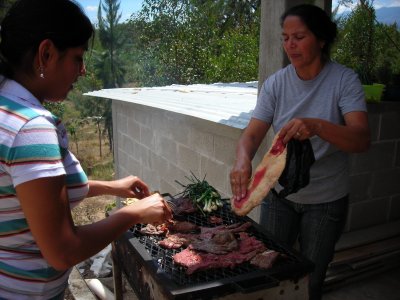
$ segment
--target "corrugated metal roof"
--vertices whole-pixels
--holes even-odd
[[[247,126],[256,103],[258,82],[248,82],[246,83],[220,83],[210,84],[180,85],[173,85],[160,87],[128,88],[103,89],[86,93],[84,95],[92,96],[135,103],[188,115],[242,129]]]

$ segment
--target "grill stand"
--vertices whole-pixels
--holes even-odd
[[[137,245],[134,240],[129,238],[129,235],[124,234],[122,238],[114,242],[113,249],[113,263],[116,267],[113,276],[115,276],[114,283],[116,290],[122,290],[122,283],[120,279],[123,271],[132,288],[141,300],[172,300],[195,299],[236,300],[261,300],[265,299],[272,300],[302,300],[308,299],[308,276],[304,276],[298,279],[292,279],[277,281],[267,277],[248,278],[234,282],[228,286],[225,284],[222,292],[220,282],[203,284],[197,291],[196,287],[184,288],[167,288],[168,283],[168,279],[163,280],[163,274],[157,271],[157,266],[151,263],[145,258],[143,259],[135,253]],[[116,292],[116,300],[123,299],[121,293],[121,299]],[[158,273],[159,277],[155,279],[154,272]],[[132,261],[128,265],[124,261]]]
[[[114,290],[115,300],[123,300],[122,278],[122,274],[121,265],[118,259],[115,242],[111,242],[112,247],[111,254],[112,262],[112,266],[113,282]]]
[[[239,217],[233,214],[229,206],[225,206],[218,211],[217,216],[222,218],[225,224],[252,222],[251,234],[263,242],[267,247],[278,251],[286,256],[285,261],[266,271],[245,264],[234,269],[220,269],[216,271],[194,274],[187,277],[183,269],[179,270],[173,264],[171,251],[166,251],[158,246],[157,239],[149,238],[137,233],[143,224],[137,225],[126,232],[118,239],[112,243],[113,275],[116,300],[122,299],[122,271],[126,276],[127,280],[140,300],[208,300],[212,299],[225,300],[264,300],[268,299],[277,300],[293,300],[308,299],[308,276],[314,268],[313,264],[299,254],[276,241],[273,236],[266,232],[256,223],[248,217]],[[208,217],[197,214],[185,215],[185,220],[201,226],[212,227]]]

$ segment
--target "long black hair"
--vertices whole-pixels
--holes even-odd
[[[322,49],[322,57],[324,60],[329,59],[330,55],[330,51],[333,44],[337,36],[337,27],[336,23],[332,21],[330,17],[324,10],[317,6],[309,4],[302,4],[289,8],[281,17],[281,25],[282,27],[286,17],[291,16],[296,16],[300,18],[308,28],[316,37],[319,40],[324,41],[324,46]]]
[[[87,45],[90,38],[94,36],[94,29],[89,19],[78,4],[72,0],[17,0],[9,10],[1,23],[0,34],[0,74],[8,78],[13,78],[15,70],[21,70],[27,72],[33,72],[33,59],[40,43],[46,39],[50,39],[59,50],[63,51],[69,48]]]

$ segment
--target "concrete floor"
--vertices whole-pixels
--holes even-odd
[[[389,271],[371,276],[361,280],[344,285],[334,290],[326,292],[323,297],[323,300],[400,300],[400,268],[389,270]]]

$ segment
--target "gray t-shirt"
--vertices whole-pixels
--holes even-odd
[[[352,70],[334,62],[328,62],[315,79],[304,81],[298,77],[293,66],[289,65],[270,76],[264,83],[260,91],[255,109],[252,117],[272,124],[273,129],[276,133],[289,121],[294,118],[320,118],[336,124],[344,124],[344,115],[349,112],[356,111],[367,111],[364,92],[357,74]],[[296,193],[287,196],[287,199],[300,203],[307,204],[323,203],[336,200],[348,194],[349,188],[348,154],[318,137],[314,136],[310,139],[316,160],[310,171],[310,184]],[[278,191],[283,187],[275,187]]]

